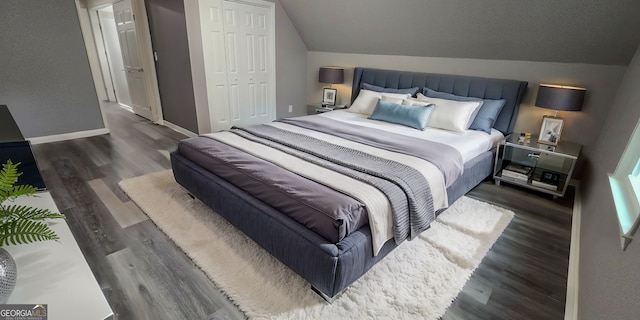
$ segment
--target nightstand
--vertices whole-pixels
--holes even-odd
[[[335,110],[344,109],[346,109],[346,106],[344,105],[327,106],[327,107],[321,106],[323,105],[319,103],[316,103],[312,104],[308,104],[307,107],[307,114],[310,115],[327,112]]]
[[[571,142],[560,142],[557,146],[553,146],[537,143],[538,135],[532,135],[530,141],[519,142],[520,134],[514,133],[506,138],[499,144],[494,167],[493,177],[497,185],[503,182],[521,186],[553,195],[555,197],[563,197],[568,186],[582,146]]]

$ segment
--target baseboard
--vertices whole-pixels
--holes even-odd
[[[163,125],[175,131],[183,134],[189,137],[196,137],[199,135],[172,123],[166,120],[163,120],[162,126]]]
[[[579,277],[579,265],[580,243],[581,208],[581,198],[579,183],[575,185],[575,193],[573,210],[571,236],[571,241],[569,259],[569,264],[567,280],[567,289],[564,320],[578,320],[578,299]]]
[[[100,135],[109,134],[109,129],[105,128],[101,128],[103,129],[98,129],[82,131],[53,135],[39,137],[27,138],[31,143],[33,145],[61,141],[88,137]]]

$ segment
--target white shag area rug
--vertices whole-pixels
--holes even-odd
[[[513,212],[463,196],[434,222],[431,228],[412,241],[406,241],[349,287],[330,305],[310,290],[310,285],[197,199],[192,199],[183,188],[176,183],[170,170],[121,181],[120,186],[129,196],[207,275],[237,306],[250,319],[436,319],[443,315],[487,252],[513,217]]]

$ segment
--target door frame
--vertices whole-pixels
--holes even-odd
[[[91,28],[93,33],[94,41],[99,59],[100,67],[105,85],[106,94],[108,99],[106,100],[113,102],[119,102],[115,91],[113,77],[112,73],[110,69],[111,62],[108,57],[106,51],[106,47],[104,37],[104,32],[102,29],[102,23],[100,20],[98,10],[109,5],[105,5],[96,8],[92,8],[87,11],[90,17]]]
[[[164,125],[162,110],[155,66],[153,58],[153,52],[147,14],[144,0],[131,0],[133,10],[135,17],[135,25],[138,45],[142,66],[145,71],[144,76],[148,100],[149,102],[154,123]],[[104,90],[99,88],[105,87],[101,69],[95,40],[93,36],[92,27],[89,18],[89,10],[98,8],[118,2],[118,0],[75,0],[80,25],[83,36],[96,91],[98,95],[100,107],[105,127],[107,127],[107,122],[104,111],[105,107],[102,96],[104,96]]]
[[[100,59],[104,59],[107,61],[101,61],[101,70],[105,73],[103,79],[112,83],[111,87],[113,88],[115,99],[110,101],[114,101],[124,107],[130,108],[129,103],[131,105],[130,98],[124,101],[122,99],[123,92],[118,93],[119,89],[116,87],[123,85],[116,78],[113,68],[114,57],[110,57],[109,50],[109,46],[105,37],[105,23],[101,17],[101,10],[107,7],[113,7],[111,3],[99,6],[88,9],[93,30],[94,38],[98,50],[104,50],[105,54],[103,55],[99,52],[98,52]],[[117,54],[120,55],[121,60],[122,51],[118,44],[118,50]],[[129,94],[127,86],[127,97]],[[107,64],[106,71],[105,68],[105,63]],[[115,25],[114,28],[118,28]]]

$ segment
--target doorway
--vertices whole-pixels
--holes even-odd
[[[94,83],[99,96],[108,101],[116,101],[125,108],[158,124],[164,125],[152,52],[149,29],[144,0],[76,0],[81,29],[85,35],[85,44],[91,68],[94,75]],[[108,103],[101,103],[103,115]]]
[[[131,100],[123,63],[120,44],[118,38],[113,6],[110,4],[103,7],[94,8],[89,10],[90,18],[101,68],[107,96],[111,102],[116,102],[126,109],[131,109]]]

